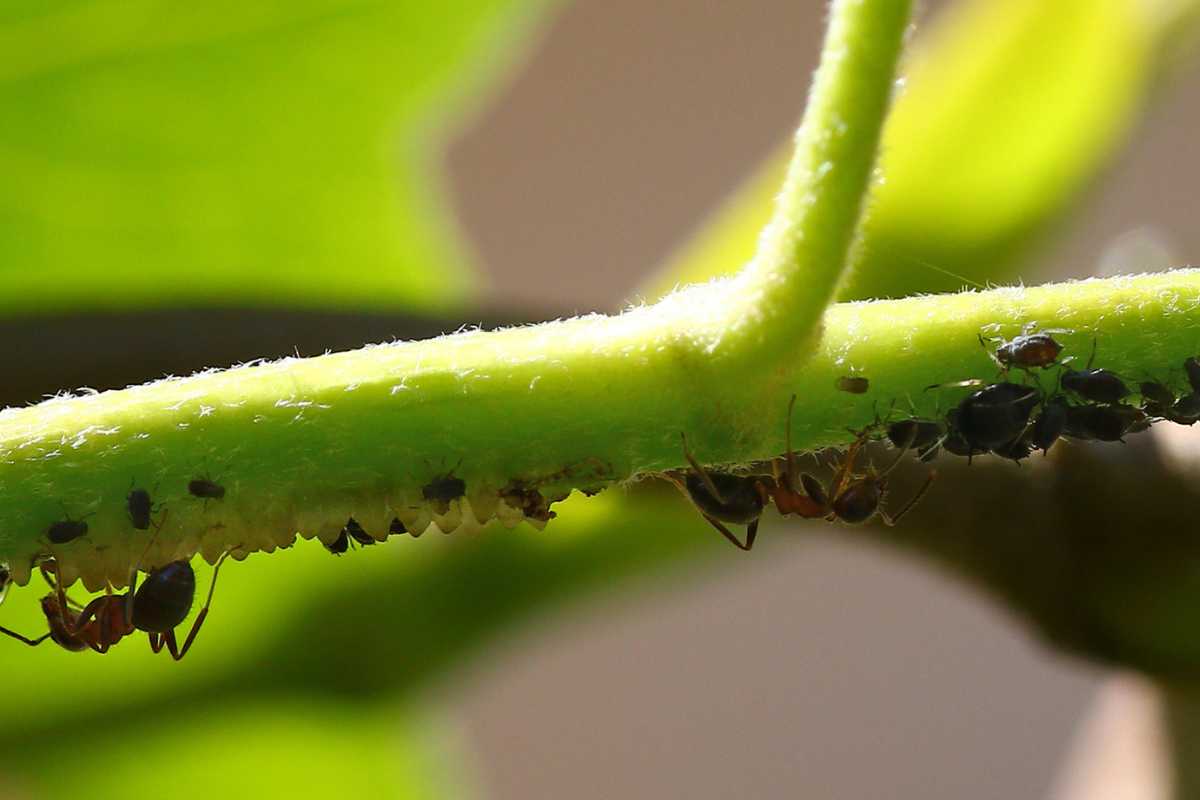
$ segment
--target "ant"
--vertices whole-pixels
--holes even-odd
[[[1063,348],[1050,334],[1055,333],[1071,333],[1067,330],[1051,330],[1034,333],[1029,332],[1036,328],[1036,323],[1029,323],[1022,329],[1022,333],[1010,340],[994,337],[987,339],[978,333],[979,342],[992,359],[1005,372],[1014,367],[1028,371],[1035,368],[1048,368],[1057,363],[1057,359]],[[988,341],[1001,341],[993,353],[988,346]]]
[[[854,466],[861,449],[870,439],[871,427],[859,431],[827,487],[806,472],[798,477],[805,495],[795,489],[797,466],[791,443],[791,421],[795,398],[794,394],[789,404],[785,472],[776,477],[773,499],[781,515],[795,514],[804,518],[821,518],[853,524],[865,523],[877,515],[887,526],[894,526],[927,492],[936,476],[936,471],[931,470],[925,483],[906,505],[893,515],[883,509],[882,504],[887,492],[888,477],[911,448],[920,430],[917,426],[911,428],[894,462],[881,473],[870,467],[866,475],[854,473]],[[778,460],[774,466],[778,472]]]
[[[706,470],[689,451],[685,434],[681,433],[684,454],[692,469],[681,483],[673,473],[663,473],[690,500],[707,522],[731,543],[743,551],[751,550],[755,542],[761,514],[769,501],[773,488],[764,476],[743,476]],[[746,540],[744,544],[722,523],[746,525]]]
[[[140,630],[147,633],[152,652],[157,653],[166,647],[175,661],[181,660],[191,647],[209,611],[220,567],[233,550],[226,550],[216,563],[205,603],[192,625],[182,647],[178,646],[174,630],[186,618],[192,607],[196,587],[195,574],[188,560],[179,560],[151,570],[139,588],[137,581],[138,565],[131,569],[128,592],[113,595],[110,589],[81,608],[67,597],[57,562],[52,561],[54,575],[53,580],[45,562],[41,566],[42,574],[53,590],[40,601],[50,631],[35,640],[1,627],[0,632],[35,647],[49,637],[68,651],[80,651],[89,648],[99,653],[105,653],[123,638]]]

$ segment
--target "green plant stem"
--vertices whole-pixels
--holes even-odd
[[[151,534],[132,530],[124,505],[132,481],[153,491],[162,528],[146,560],[154,564],[200,552],[211,560],[226,548],[270,550],[301,535],[332,539],[351,515],[380,538],[394,516],[418,533],[433,519],[442,530],[497,516],[515,525],[523,512],[500,499],[507,489],[536,487],[548,498],[682,465],[681,431],[702,462],[735,463],[774,457],[784,450],[787,397],[798,394],[792,440],[801,451],[848,442],[852,433],[893,408],[928,416],[945,410],[967,389],[924,390],[927,385],[997,374],[977,335],[1015,335],[1026,323],[1073,330],[1060,336],[1068,356],[1082,364],[1097,341],[1096,363],[1136,379],[1149,375],[1182,385],[1182,361],[1200,350],[1200,270],[1155,275],[833,306],[825,314],[826,335],[806,367],[781,388],[769,374],[731,381],[702,371],[685,380],[694,351],[679,347],[675,334],[691,309],[720,301],[721,284],[688,290],[658,307],[639,309],[614,318],[587,318],[490,333],[470,332],[419,343],[403,343],[308,359],[291,359],[90,396],[60,399],[0,414],[0,446],[6,501],[0,509],[0,555],[23,583],[33,557],[52,552],[69,580],[80,573],[88,586],[123,580]],[[468,505],[454,502],[440,515],[421,489],[451,471],[466,483]],[[65,514],[88,521],[89,536],[61,547],[46,544],[43,532]],[[188,495],[187,481],[205,474],[226,487],[224,499],[205,501]],[[872,389],[862,396],[839,392],[834,381],[846,373],[869,376]]]
[[[775,362],[792,369],[798,366],[794,358],[781,362],[777,355],[780,350],[795,354],[801,342],[819,337],[821,313],[830,302],[847,265],[847,254],[859,220],[892,90],[893,78],[911,5],[905,1],[875,3],[847,0],[835,3],[823,51],[803,121],[796,135],[793,154],[773,216],[764,231],[755,257],[740,275],[735,291],[735,318],[724,335],[726,347],[754,367]],[[750,348],[748,354],[736,346],[739,340]]]

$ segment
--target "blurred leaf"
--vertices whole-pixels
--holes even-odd
[[[1181,31],[1195,21],[1197,2],[1150,3],[1143,0],[1065,0],[1048,5],[1038,0],[974,0],[957,4],[930,30],[922,32],[907,70],[906,87],[885,128],[881,168],[884,180],[874,188],[855,269],[838,295],[844,300],[961,289],[966,282],[1004,281],[1018,277],[1019,257],[1058,219],[1107,165],[1135,123],[1165,58],[1178,56]],[[707,230],[673,260],[646,293],[657,296],[675,285],[733,272],[752,256],[759,232],[770,216],[770,196],[781,183],[783,161],[777,155],[717,216]]]
[[[424,715],[403,716],[395,709],[312,701],[223,703],[217,698],[212,703],[182,708],[169,703],[140,719],[119,721],[106,733],[92,731],[84,741],[74,737],[59,740],[76,744],[67,751],[57,746],[10,750],[0,757],[6,787],[37,798],[120,797],[144,791],[173,798],[271,797],[455,798],[469,795],[460,772],[447,763],[449,739],[436,721]]]
[[[516,35],[533,23],[542,0],[455,0],[437,5],[336,0],[254,3],[219,2],[185,6],[152,2],[24,2],[0,10],[0,167],[5,185],[0,210],[0,314],[72,309],[223,306],[444,310],[462,302],[471,280],[433,175],[436,138],[475,87],[513,54]]]

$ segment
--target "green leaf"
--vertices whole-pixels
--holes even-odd
[[[444,208],[431,163],[441,131],[487,75],[514,52],[515,35],[532,23],[540,1],[453,0],[431,13],[427,4],[314,0],[261,3],[217,2],[184,7],[145,2],[28,2],[5,4],[0,24],[0,169],[6,189],[0,197],[0,313],[190,306],[446,310],[464,301],[471,277]]]
[[[1179,55],[1175,45],[1200,5],[1190,0],[1167,7],[1142,0],[1067,0],[1050,4],[1035,0],[975,0],[954,6],[936,26],[922,32],[909,65],[906,85],[885,128],[881,172],[863,228],[854,271],[838,293],[842,300],[954,290],[970,282],[1005,281],[1019,277],[1020,257],[1054,224],[1109,163],[1130,132],[1168,59]],[[778,155],[723,208],[697,240],[679,253],[645,293],[652,296],[679,284],[733,272],[752,255],[783,169]]]

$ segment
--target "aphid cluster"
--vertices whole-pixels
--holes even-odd
[[[939,391],[956,388],[973,390],[947,411],[930,418],[911,416],[892,421],[892,412],[857,433],[827,486],[798,470],[791,444],[791,419],[795,395],[788,409],[787,452],[772,461],[771,475],[741,475],[704,468],[693,456],[684,437],[684,454],[692,469],[664,474],[685,494],[705,519],[740,550],[752,549],[760,518],[771,502],[781,514],[858,524],[878,516],[886,524],[895,524],[930,488],[933,472],[912,500],[891,516],[883,507],[888,476],[910,450],[922,461],[933,461],[942,451],[969,459],[989,453],[1018,462],[1040,449],[1044,454],[1062,438],[1118,442],[1162,419],[1190,426],[1200,420],[1200,359],[1190,356],[1183,365],[1191,391],[1177,397],[1162,381],[1143,381],[1134,393],[1123,378],[1110,370],[1094,367],[1096,342],[1085,369],[1069,368],[1070,359],[1059,360],[1064,348],[1052,335],[1069,331],[1026,329],[1012,340],[979,338],[980,343],[1002,374],[994,381],[973,378],[927,387]],[[854,472],[864,446],[872,440],[887,440],[900,451],[894,462],[880,473],[869,466],[864,474]],[[834,383],[838,390],[858,394],[869,390],[868,379],[842,377]],[[728,529],[727,524],[746,525],[745,544]],[[1023,374],[1019,380],[1010,378],[1014,370]],[[1052,377],[1051,387],[1039,375]]]

